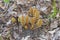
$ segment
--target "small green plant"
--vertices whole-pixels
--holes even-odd
[[[9,3],[11,1],[9,0],[4,0],[5,3]]]
[[[51,18],[55,18],[57,14],[58,11],[56,7],[56,2],[55,1],[57,0],[53,0],[52,5],[53,3],[52,7],[53,5],[53,12],[50,16],[49,14],[49,20]]]
[[[0,40],[3,40],[1,36],[0,35]]]

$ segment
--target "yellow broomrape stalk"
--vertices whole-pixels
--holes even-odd
[[[29,21],[29,17],[30,16],[26,15],[25,20],[26,24],[28,25]]]
[[[31,7],[28,12],[28,15],[32,15],[33,13],[33,8]]]
[[[20,21],[21,20],[22,27],[24,24],[25,26],[25,19],[23,15],[22,14]]]
[[[35,17],[31,17],[33,18],[30,18],[30,23],[34,25],[34,24],[36,21]]]
[[[11,19],[12,23],[15,23],[16,21],[16,20],[13,16]]]
[[[38,19],[39,19],[40,13],[39,15],[39,11],[36,11],[34,15],[35,18]]]
[[[43,23],[42,19],[39,19],[36,24],[38,26],[36,27],[41,27],[42,23]]]
[[[26,24],[24,28],[27,29],[28,29],[28,26]]]
[[[21,22],[21,18],[19,16],[18,18],[18,22]]]
[[[34,25],[31,25],[30,29],[33,30],[34,29]]]
[[[35,21],[36,23],[36,18],[34,17],[33,16],[30,20],[30,22],[32,26],[29,28],[32,29],[34,28]]]

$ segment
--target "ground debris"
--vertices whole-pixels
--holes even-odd
[[[10,0],[9,3],[6,3],[2,0],[0,0],[0,40],[60,40],[60,1],[58,0],[55,1],[56,3],[56,7],[58,11],[56,17],[54,18],[49,19],[48,17],[51,13],[52,15],[53,9],[52,2],[54,1],[51,0],[36,0],[38,1],[34,0]]]

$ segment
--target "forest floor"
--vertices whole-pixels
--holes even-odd
[[[58,11],[55,17],[56,18],[50,18],[50,20],[48,16],[53,13],[53,5],[52,7],[53,0],[11,0],[7,3],[6,3],[2,0],[0,0],[0,40],[60,40],[60,0],[57,0],[55,1],[57,10]],[[11,20],[12,16],[13,16],[17,17],[18,15],[18,17],[22,15],[22,13],[25,17],[28,13],[28,9],[29,11],[30,7],[38,9],[38,10],[40,14],[39,18],[40,17],[42,19],[43,23],[41,26],[42,27],[37,28],[33,30],[27,29],[29,30],[24,29],[20,23],[19,22],[15,23],[12,23]],[[17,18],[16,20],[18,20]],[[32,10],[31,9],[31,11],[32,11]],[[14,21],[14,20],[13,19],[13,21]],[[19,24],[19,25],[18,26],[18,24]],[[36,25],[36,27],[37,27],[37,26]]]

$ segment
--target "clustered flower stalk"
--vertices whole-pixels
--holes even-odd
[[[27,29],[31,29],[31,30],[41,27],[41,26],[43,22],[41,18],[40,17],[40,13],[36,8],[32,8],[32,7],[28,10],[27,15],[23,16],[23,15],[19,17],[18,16],[18,21],[22,26],[23,28]],[[13,18],[12,21],[13,22],[16,20]],[[36,27],[35,28],[35,26],[36,26]]]

